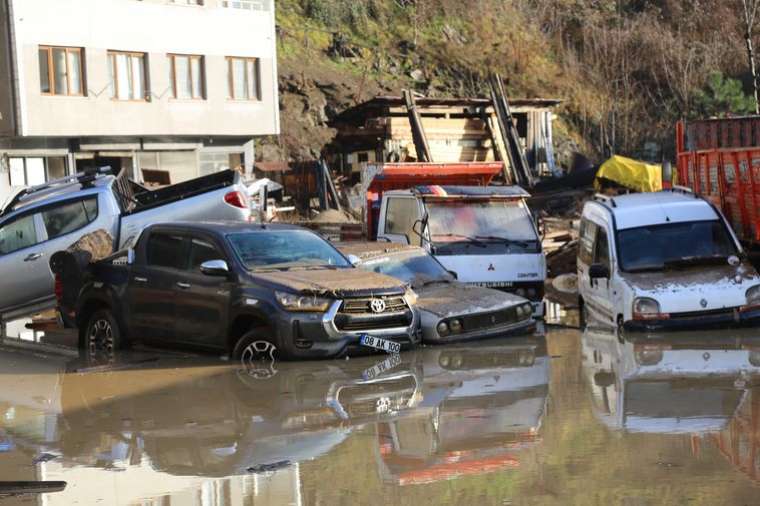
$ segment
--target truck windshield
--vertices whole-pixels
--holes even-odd
[[[481,201],[451,201],[429,201],[426,205],[429,218],[428,225],[433,243],[471,242],[480,244],[490,242],[509,243],[527,248],[534,248],[538,238],[530,214],[522,201],[501,200]]]
[[[281,230],[232,234],[228,236],[228,240],[241,262],[250,270],[284,270],[300,268],[329,267],[347,268],[352,266],[339,252],[323,239],[311,232],[302,230]]]
[[[669,268],[685,267],[697,265],[724,264],[729,256],[738,254],[737,248],[722,222],[717,220],[647,226],[617,231],[617,238],[620,257],[620,269],[627,272],[659,271]]]
[[[378,273],[391,276],[416,286],[422,286],[438,282],[445,283],[452,282],[454,279],[439,262],[424,251],[412,251],[368,260],[361,264],[361,268]]]

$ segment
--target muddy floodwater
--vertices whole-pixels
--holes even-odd
[[[261,363],[250,367],[141,349],[116,356],[109,364],[5,348],[0,351],[0,495],[18,491],[16,482],[66,482],[63,491],[0,497],[0,504],[81,505],[473,505],[655,505],[760,504],[760,333],[745,331],[696,332],[661,336],[623,336],[599,328],[586,331],[554,327],[541,337],[492,340],[473,345],[424,348],[411,353],[315,363]]]

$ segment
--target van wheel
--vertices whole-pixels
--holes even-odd
[[[122,334],[118,324],[111,311],[106,309],[102,309],[95,312],[91,317],[86,328],[84,338],[84,349],[90,361],[99,362],[109,362],[114,360],[116,352],[122,347]]]

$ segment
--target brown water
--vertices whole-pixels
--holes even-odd
[[[339,505],[384,504],[543,505],[760,504],[760,428],[760,340],[745,332],[717,332],[628,340],[604,331],[553,330],[541,337],[488,341],[475,345],[423,349],[383,363],[385,356],[302,364],[261,364],[256,369],[144,351],[121,355],[111,365],[92,365],[82,361],[17,351],[0,351],[0,480],[66,481],[64,492],[0,498],[0,504],[91,505]]]

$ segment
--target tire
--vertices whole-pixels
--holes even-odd
[[[116,353],[124,346],[123,334],[116,319],[110,310],[106,309],[102,309],[95,312],[90,318],[85,329],[83,346],[85,354],[89,362],[102,363],[114,362]]]
[[[257,368],[261,365],[267,365],[272,364],[277,360],[284,360],[288,358],[284,351],[276,345],[276,340],[272,337],[267,327],[257,327],[244,334],[237,342],[231,354],[231,359],[240,363],[245,367],[250,367]]]

